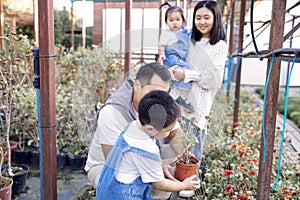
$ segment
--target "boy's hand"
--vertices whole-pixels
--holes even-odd
[[[189,190],[195,190],[199,188],[200,186],[200,181],[198,180],[196,175],[194,175],[192,176],[187,178],[182,181],[186,184],[186,189]]]

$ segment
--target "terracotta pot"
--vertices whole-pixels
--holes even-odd
[[[10,180],[10,184],[7,186],[3,188],[0,188],[0,199],[3,200],[11,200],[12,192],[13,179],[6,177],[2,177],[2,179],[8,179]]]
[[[191,163],[189,164],[185,164],[181,162],[180,161],[179,159],[176,163],[176,165],[175,178],[181,181],[185,180],[184,179],[196,174],[199,168],[199,161],[196,157],[192,156],[190,156]]]
[[[8,141],[10,142],[11,154],[11,160],[14,161],[14,153],[13,151],[16,147],[17,149],[18,143],[19,142],[13,141]],[[2,149],[3,149],[4,159],[4,163],[7,163],[8,159],[8,155],[7,148],[8,150],[7,146],[3,146]]]

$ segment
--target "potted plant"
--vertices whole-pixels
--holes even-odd
[[[181,122],[181,127],[183,131],[183,133],[179,138],[183,147],[183,153],[179,157],[176,162],[176,167],[175,176],[178,180],[183,181],[184,179],[196,174],[197,174],[197,170],[199,169],[199,160],[194,156],[190,154],[190,150],[191,150],[194,144],[198,143],[198,140],[192,131],[194,126],[193,123],[186,120],[183,120],[182,124]]]
[[[4,159],[4,153],[1,147],[0,148],[0,199],[3,200],[11,200],[12,189],[13,179],[9,177],[4,177],[1,172]]]
[[[71,170],[82,170],[84,167],[88,151],[88,148],[84,143],[80,137],[76,136],[73,139],[72,145],[69,147],[69,151],[68,155],[69,163]]]

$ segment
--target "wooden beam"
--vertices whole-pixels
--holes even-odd
[[[55,85],[55,62],[54,39],[54,19],[53,0],[43,1],[45,0],[38,0],[39,28],[39,44],[40,52],[39,56],[40,60],[40,98],[41,120],[42,138],[40,138],[42,147],[42,167],[40,167],[41,179],[42,186],[40,199],[55,200],[57,199],[57,185],[56,152],[56,115],[55,92],[56,94]]]
[[[132,4],[132,0],[125,0],[125,72],[124,77],[130,76],[129,75],[129,70],[131,66],[131,32],[130,34],[131,28],[131,16]]]
[[[292,36],[294,32],[298,30],[300,27],[300,22],[290,30],[284,37],[284,41],[285,41],[290,37]]]

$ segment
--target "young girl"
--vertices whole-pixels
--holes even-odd
[[[189,46],[189,35],[187,30],[184,26],[186,23],[183,13],[183,10],[179,7],[175,6],[171,6],[167,3],[166,3],[161,6],[166,5],[170,6],[165,13],[165,21],[168,26],[169,30],[164,30],[160,36],[159,45],[159,53],[158,62],[163,64],[168,67],[172,67],[176,65],[185,68],[190,69],[189,65],[186,60],[188,54]],[[187,98],[188,94],[191,89],[191,82],[175,81],[172,87],[177,88],[180,92],[180,96],[175,100],[178,104],[183,106],[183,107],[192,111],[193,107],[187,102]]]
[[[201,161],[202,157],[204,140],[206,133],[207,120],[209,115],[214,97],[218,89],[221,87],[224,69],[228,51],[228,46],[226,42],[226,37],[222,22],[222,17],[220,9],[216,2],[212,0],[205,0],[197,3],[194,9],[193,18],[193,24],[191,36],[191,43],[189,53],[188,60],[194,70],[184,70],[179,67],[172,70],[176,79],[181,80],[185,80],[185,82],[192,81],[192,89],[188,96],[188,100],[195,107],[195,113],[182,113],[183,117],[188,120],[194,119],[194,134],[197,136],[199,143],[195,145],[192,153]]]
[[[167,137],[177,122],[180,116],[180,110],[171,96],[166,92],[157,90],[153,90],[146,94],[140,101],[138,108],[138,113],[139,119],[128,124],[119,137],[109,154],[101,174],[96,190],[96,200],[126,200],[130,199],[135,200],[152,200],[151,193],[152,186],[163,191],[177,191],[185,189],[196,190],[199,185],[199,181],[195,180],[196,176],[188,177],[182,182],[176,181],[169,179],[165,179],[162,167],[162,162],[160,156],[160,150],[156,143],[155,139],[161,139]]]

